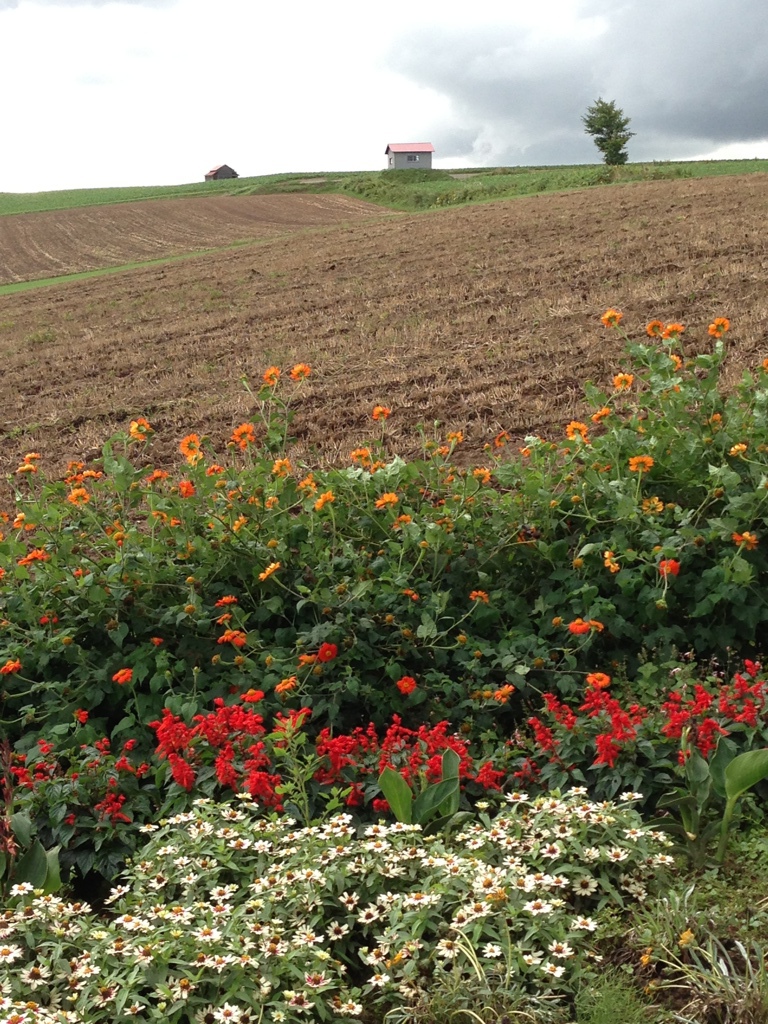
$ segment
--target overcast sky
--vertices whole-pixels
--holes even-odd
[[[685,159],[701,156],[768,157],[768,18],[763,0],[481,0],[452,4],[450,0],[323,1],[201,0],[0,0],[0,87],[2,98],[0,192],[107,186],[165,184],[200,180],[211,166],[227,162],[242,176],[287,171],[383,169],[387,142],[430,141],[436,146],[435,167],[598,162],[599,154],[583,130],[581,115],[598,96],[617,102],[631,118],[630,160]]]

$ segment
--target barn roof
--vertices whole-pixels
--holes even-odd
[[[386,145],[385,155],[390,152],[397,153],[429,153],[434,152],[434,146],[430,143],[395,143]]]
[[[229,166],[230,165],[222,164],[214,167],[206,173],[209,174],[213,174],[219,170],[224,168],[231,169]]]

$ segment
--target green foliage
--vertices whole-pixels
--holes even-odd
[[[411,787],[401,774],[387,766],[379,777],[379,785],[397,821],[423,826],[427,835],[449,824],[458,811],[460,799],[459,774],[460,756],[452,749],[447,749],[442,756],[441,780],[424,787],[416,796]]]
[[[599,97],[587,110],[586,114],[582,117],[586,133],[592,136],[598,149],[603,155],[604,162],[610,166],[622,165],[627,162],[626,144],[635,133],[628,131],[630,120],[613,101],[608,102]]]
[[[617,972],[610,972],[605,976],[597,978],[579,992],[575,1001],[576,1021],[580,1024],[615,1024],[618,1020],[624,1024],[648,1024],[657,1019],[646,1000],[641,999],[636,986],[625,976]]]

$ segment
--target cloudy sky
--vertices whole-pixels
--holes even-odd
[[[615,100],[631,118],[630,160],[768,156],[768,23],[764,0],[475,0],[389,0],[377,4],[351,0],[294,0],[290,3],[247,0],[0,0],[0,84],[2,103],[0,192],[105,186],[164,184],[201,180],[208,168],[226,161],[243,176],[288,171],[383,169],[386,142],[432,141],[438,167],[598,162],[599,155],[579,119],[596,97]]]

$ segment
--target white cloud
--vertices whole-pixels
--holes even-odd
[[[598,154],[581,129],[580,114],[599,95],[617,100],[632,118],[631,159],[707,154],[719,145],[744,146],[750,154],[768,134],[768,110],[763,100],[768,72],[768,31],[761,19],[760,0],[733,0],[728,15],[719,0],[541,0],[536,4],[509,4],[507,0],[477,0],[471,5],[446,5],[443,0],[389,0],[385,8],[344,0],[273,5],[237,0],[131,0],[113,4],[99,0],[0,0],[0,90],[8,98],[3,114],[4,160],[0,166],[0,191],[199,181],[210,166],[226,161],[242,175],[288,171],[372,169],[384,167],[383,149],[388,141],[433,141],[437,166],[596,161]]]

